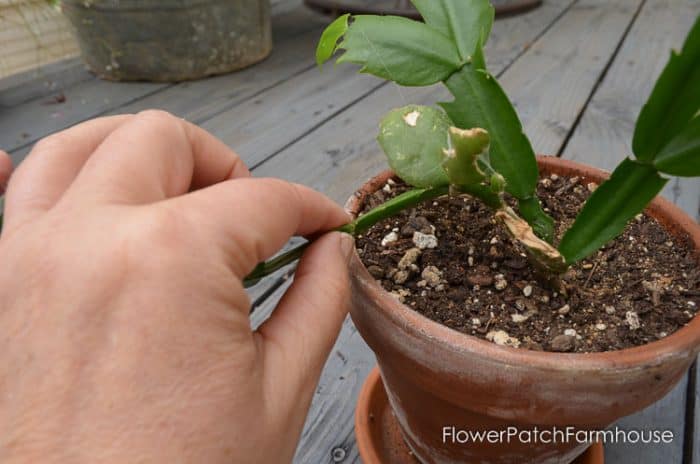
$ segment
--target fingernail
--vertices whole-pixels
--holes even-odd
[[[349,260],[354,250],[354,238],[350,235],[345,233],[341,233],[340,242],[340,247],[344,257]]]

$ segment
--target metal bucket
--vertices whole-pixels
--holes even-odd
[[[248,66],[269,56],[272,46],[269,0],[61,0],[62,10],[74,27],[83,58],[91,70],[101,77],[115,80],[182,81],[228,72]]]

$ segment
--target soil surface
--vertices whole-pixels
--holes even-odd
[[[366,267],[384,288],[410,307],[427,317],[458,331],[500,344],[536,350],[563,352],[595,352],[615,350],[646,344],[668,336],[690,321],[700,306],[700,270],[689,238],[676,239],[651,217],[642,214],[630,223],[623,234],[591,257],[578,263],[562,277],[569,295],[560,295],[538,277],[520,248],[512,243],[500,225],[494,222],[492,212],[479,201],[465,196],[452,196],[427,203],[379,223],[356,241],[357,249]],[[573,221],[584,201],[597,186],[580,182],[578,178],[566,178],[553,175],[540,180],[538,192],[544,206],[558,224],[558,238]],[[364,201],[365,211],[408,189],[399,179],[394,179]]]

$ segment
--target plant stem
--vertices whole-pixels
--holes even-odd
[[[449,193],[449,188],[445,186],[430,188],[410,190],[361,215],[353,221],[334,230],[346,233],[356,237],[366,231],[381,220],[394,216],[401,211],[415,206],[426,201]],[[268,261],[259,264],[244,280],[244,286],[249,287],[256,284],[259,280],[288,265],[300,259],[306,249],[312,242],[308,241]]]

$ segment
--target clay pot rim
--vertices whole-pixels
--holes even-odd
[[[667,337],[641,346],[612,351],[588,353],[556,353],[501,346],[474,336],[462,333],[429,319],[399,301],[383,288],[368,272],[355,250],[351,259],[350,270],[361,273],[355,276],[371,297],[377,300],[377,306],[392,322],[409,336],[430,339],[451,351],[466,355],[495,359],[506,365],[527,365],[551,370],[577,372],[585,371],[618,370],[663,364],[667,358],[690,355],[697,356],[700,345],[700,317],[696,316],[686,325]],[[696,250],[700,250],[700,227],[673,203],[657,196],[645,211],[657,220],[673,235],[688,234]],[[600,182],[609,176],[608,172],[575,162],[549,156],[538,156],[538,162],[541,172],[545,174],[576,175],[589,182]],[[346,202],[346,211],[355,216],[364,197],[382,187],[394,173],[387,169],[367,182]]]

